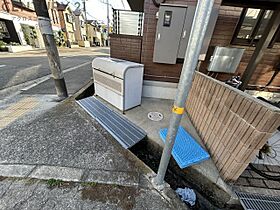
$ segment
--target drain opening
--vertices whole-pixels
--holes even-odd
[[[153,121],[161,121],[163,118],[164,117],[162,113],[158,112],[149,112],[148,115],[148,119],[152,120]]]
[[[185,174],[183,170],[181,170],[173,158],[171,158],[167,172],[165,178],[165,180],[175,192],[178,187],[182,188],[186,187],[194,189],[197,197],[197,201],[195,206],[191,207],[186,204],[190,209],[200,210],[215,209],[229,209],[225,208],[225,204],[221,201],[214,200],[209,197],[209,195],[203,194],[203,191],[200,191],[198,186],[194,183],[190,177]],[[162,148],[158,145],[154,143],[149,142],[149,141],[142,141],[130,148],[130,151],[140,159],[156,173],[157,173],[160,160],[162,152]],[[230,208],[235,209],[241,209],[235,205],[234,208],[230,207]],[[223,197],[223,195],[220,196]]]

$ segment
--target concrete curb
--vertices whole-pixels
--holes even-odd
[[[113,171],[109,171],[89,169],[85,169],[69,167],[54,166],[44,165],[36,165],[14,164],[0,164],[0,176],[4,177],[27,178],[32,178],[44,180],[53,179],[65,181],[70,182],[94,182],[102,184],[109,184],[125,186],[139,186],[140,175],[136,173],[132,172]]]

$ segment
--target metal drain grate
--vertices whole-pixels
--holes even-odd
[[[236,193],[239,198],[242,205],[245,210],[279,210],[280,208],[280,197],[273,196],[269,196],[256,194],[252,194],[240,192],[236,192]]]
[[[134,124],[124,117],[114,111],[110,109],[96,98],[94,97],[87,97],[76,102],[89,114],[97,121],[126,149],[131,147],[146,137],[146,132]]]

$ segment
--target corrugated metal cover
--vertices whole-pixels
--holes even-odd
[[[95,97],[87,97],[76,102],[90,115],[97,121],[126,149],[131,147],[146,137],[146,132],[124,117],[109,108]]]
[[[280,197],[273,196],[269,196],[256,194],[252,194],[240,192],[236,192],[236,193],[239,198],[242,205],[245,210],[279,210],[280,208]]]

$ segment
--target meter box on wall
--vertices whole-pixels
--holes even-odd
[[[185,53],[189,38],[196,7],[194,6],[190,6],[167,4],[162,4],[159,9],[159,13],[157,25],[157,30],[155,40],[153,59],[154,62],[158,63],[175,64],[178,59],[182,59],[185,57]],[[218,9],[214,8],[210,18],[210,22],[209,22],[201,52],[201,60],[203,60],[207,51],[210,41],[215,25],[218,15]]]
[[[216,46],[214,52],[212,57],[211,55],[210,64],[208,68],[208,71],[214,72],[231,73],[235,73],[242,58],[245,49],[241,48],[220,47],[218,47],[220,46]]]

